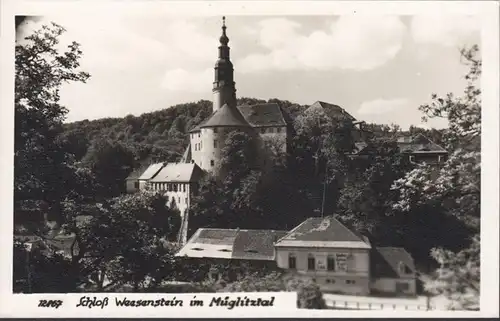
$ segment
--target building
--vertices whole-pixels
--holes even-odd
[[[438,164],[443,162],[447,160],[448,152],[444,148],[435,143],[427,137],[422,134],[418,134],[415,136],[401,136],[397,138],[397,144],[401,152],[408,158],[411,163],[417,163]]]
[[[307,277],[313,279],[323,291],[339,292],[364,295],[370,293],[370,257],[371,245],[368,239],[352,231],[332,217],[323,218],[313,217],[303,222],[276,243],[276,260],[279,267],[300,277]]]
[[[200,228],[195,233],[180,251],[175,256],[197,259],[203,259],[203,264],[220,265],[226,265],[230,264],[245,267],[242,273],[247,273],[251,270],[271,270],[276,269],[274,243],[280,238],[286,235],[288,231],[262,230],[224,229],[205,228]],[[213,267],[209,272],[208,278],[214,280],[224,277],[223,272]],[[229,276],[236,279],[239,275]]]
[[[366,237],[350,229],[333,217],[311,217],[289,232],[261,230],[199,229],[177,255],[212,262],[216,260],[251,260],[253,265],[266,263],[268,267],[272,260],[277,268],[284,271],[286,275],[314,280],[324,292],[364,295],[372,293],[416,295],[416,276],[414,263],[411,255],[402,248],[394,247],[374,247]]]

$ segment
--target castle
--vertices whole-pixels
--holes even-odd
[[[198,190],[198,183],[205,173],[216,171],[221,160],[221,152],[225,145],[226,138],[230,132],[237,131],[244,132],[257,138],[262,144],[264,152],[279,152],[286,153],[290,132],[290,126],[280,106],[275,103],[237,106],[234,70],[230,57],[229,39],[226,33],[225,19],[223,16],[222,33],[219,39],[218,56],[214,67],[213,96],[213,109],[212,114],[189,132],[190,141],[179,163],[163,163],[151,164],[148,168],[137,171],[130,175],[126,183],[128,193],[148,188],[154,191],[163,191],[170,201],[169,206],[175,206],[179,209],[182,219],[182,224],[179,238],[179,242],[183,244],[187,241],[187,223],[191,200]],[[334,121],[347,120],[358,126],[356,133],[363,132],[363,122],[359,122],[342,108],[333,104],[317,101],[304,111],[304,114],[321,112]],[[366,144],[357,145],[356,154],[361,155]],[[357,138],[363,140],[362,136]]]

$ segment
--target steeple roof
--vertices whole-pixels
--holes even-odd
[[[214,113],[212,115],[209,119],[200,126],[200,128],[215,127],[250,127],[250,125],[245,119],[239,110],[235,107],[231,107],[227,104],[225,104]]]

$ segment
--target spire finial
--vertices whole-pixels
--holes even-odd
[[[222,36],[220,38],[220,43],[223,45],[227,45],[227,44],[229,40],[226,34],[226,27],[225,20],[225,16],[223,16],[222,19],[223,24],[222,25]]]

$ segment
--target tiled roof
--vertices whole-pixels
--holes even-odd
[[[414,275],[415,271],[415,267],[413,259],[409,253],[404,248],[398,247],[376,247],[371,254],[373,273],[374,277],[408,277],[408,275]],[[404,270],[411,273],[403,273]],[[404,269],[405,265],[407,269]],[[401,267],[403,267],[402,271]]]
[[[355,118],[342,108],[340,106],[320,101],[317,101],[311,105],[305,112],[306,113],[311,110],[318,109],[316,108],[321,108],[327,115],[333,119],[342,120],[348,120],[355,121]]]
[[[139,179],[139,178],[146,170],[149,166],[143,166],[145,165],[141,166],[140,167],[133,170],[126,179],[128,180]]]
[[[164,165],[164,163],[155,163],[157,164],[152,164],[140,175],[139,179],[142,180],[149,180],[155,177],[155,175],[157,175]]]
[[[163,167],[160,171],[150,182],[195,182],[199,180],[203,174],[203,170],[193,163],[169,163]]]
[[[352,231],[336,219],[333,217],[326,217],[322,218],[318,217],[311,217],[302,223],[277,242],[275,246],[311,247],[309,246],[332,247],[357,248],[371,248],[370,244],[366,242],[366,239],[362,236]]]
[[[397,142],[399,149],[403,152],[414,153],[425,152],[429,152],[446,153],[447,151],[442,147],[435,143],[427,137],[422,134],[419,134],[413,137],[405,136],[401,136],[397,138]]]
[[[209,117],[207,118],[202,121],[196,126],[189,131],[190,133],[200,131],[201,127],[202,126],[211,118]]]
[[[185,256],[199,258],[218,258],[233,259],[256,260],[266,260],[271,261],[275,259],[274,242],[288,233],[286,231],[264,230],[248,230],[226,229],[217,229],[201,228],[196,232],[182,249],[178,252],[177,256]]]
[[[250,126],[241,113],[236,107],[231,107],[225,103],[223,106],[213,113],[209,119],[200,126],[200,128],[213,127],[248,127]]]
[[[248,105],[238,106],[239,110],[249,124],[254,127],[269,126],[287,126],[281,110],[278,104],[274,103],[263,103],[265,104]]]

